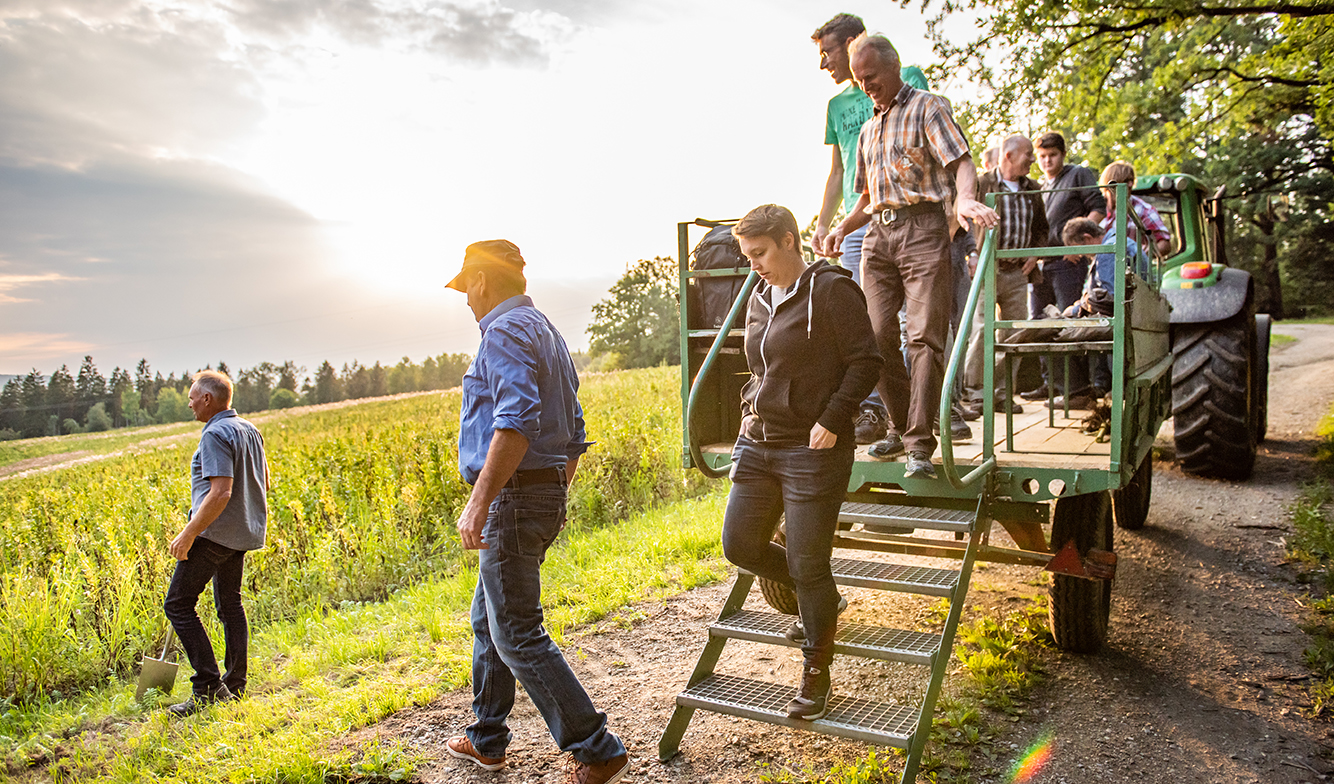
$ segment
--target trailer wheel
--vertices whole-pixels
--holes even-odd
[[[1193,474],[1231,479],[1247,479],[1251,474],[1256,454],[1257,374],[1254,307],[1249,304],[1242,312],[1222,322],[1179,325],[1174,328],[1172,345],[1173,353],[1172,403],[1177,459],[1183,471]]]
[[[798,601],[794,590],[780,583],[756,575],[756,581],[763,597],[768,605],[777,612],[790,615],[799,615]],[[784,524],[781,520],[773,536],[774,542],[785,546],[785,533]]]
[[[1127,485],[1121,489],[1113,491],[1112,498],[1116,526],[1126,530],[1140,530],[1145,524],[1151,499],[1153,452],[1149,451]]]
[[[1050,591],[1049,624],[1057,646],[1062,650],[1079,653],[1095,653],[1103,645],[1107,634],[1112,585],[1111,581],[1086,579],[1055,573]],[[1051,550],[1056,553],[1072,538],[1081,555],[1094,548],[1112,551],[1112,513],[1109,495],[1106,491],[1057,499],[1055,507],[1051,537]]]

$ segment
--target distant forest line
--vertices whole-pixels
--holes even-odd
[[[0,441],[44,436],[103,431],[114,428],[187,421],[194,417],[187,404],[191,372],[163,374],[154,372],[145,358],[132,371],[116,366],[108,380],[97,368],[91,356],[85,356],[76,375],[65,364],[47,376],[34,368],[27,375],[10,378],[0,393]],[[459,385],[471,361],[471,355],[443,353],[414,364],[407,356],[395,365],[345,363],[339,371],[327,360],[312,375],[290,360],[279,365],[267,362],[232,373],[225,361],[208,367],[226,372],[234,383],[233,407],[241,413],[418,391],[445,389]]]

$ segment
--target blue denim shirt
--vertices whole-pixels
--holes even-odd
[[[1096,288],[1102,288],[1110,293],[1114,292],[1115,284],[1114,278],[1116,257],[1114,253],[1103,253],[1095,255],[1095,262],[1086,286],[1086,292]],[[1128,239],[1126,243],[1126,253],[1128,264],[1132,264],[1137,274],[1147,279],[1149,272],[1149,262],[1133,239]],[[1115,230],[1109,230],[1103,238],[1103,244],[1114,244],[1116,240]]]
[[[531,298],[521,295],[503,301],[478,323],[483,336],[477,353],[462,381],[463,399],[460,421],[459,466],[464,480],[474,485],[483,467],[495,429],[511,429],[529,440],[529,449],[517,468],[521,471],[559,466],[588,450],[581,406],[577,400],[578,378],[564,340],[548,319],[534,307]]]

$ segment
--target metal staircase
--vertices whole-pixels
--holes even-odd
[[[703,710],[907,750],[902,783],[914,782],[930,732],[933,712],[946,671],[977,551],[990,522],[985,493],[974,511],[960,511],[954,503],[884,492],[888,503],[849,502],[842,505],[834,547],[855,545],[859,537],[910,534],[915,530],[946,531],[968,540],[957,568],[938,568],[836,557],[830,560],[836,584],[946,598],[949,607],[940,631],[928,633],[855,623],[841,623],[835,639],[835,654],[921,666],[926,687],[916,707],[874,701],[839,691],[837,666],[829,714],[815,722],[788,718],[784,708],[797,692],[794,685],[770,683],[714,672],[728,639],[799,648],[783,635],[794,616],[742,608],[757,577],[741,571],[717,619],[709,628],[709,638],[685,689],[677,698],[675,711],[659,743],[659,757],[665,761],[674,756],[695,710]]]

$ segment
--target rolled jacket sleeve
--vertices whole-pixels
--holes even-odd
[[[506,329],[498,329],[488,347],[488,364],[493,370],[488,380],[491,394],[495,404],[493,415],[493,429],[515,430],[532,443],[541,435],[541,403],[537,375],[538,370],[533,352],[519,336]]]

